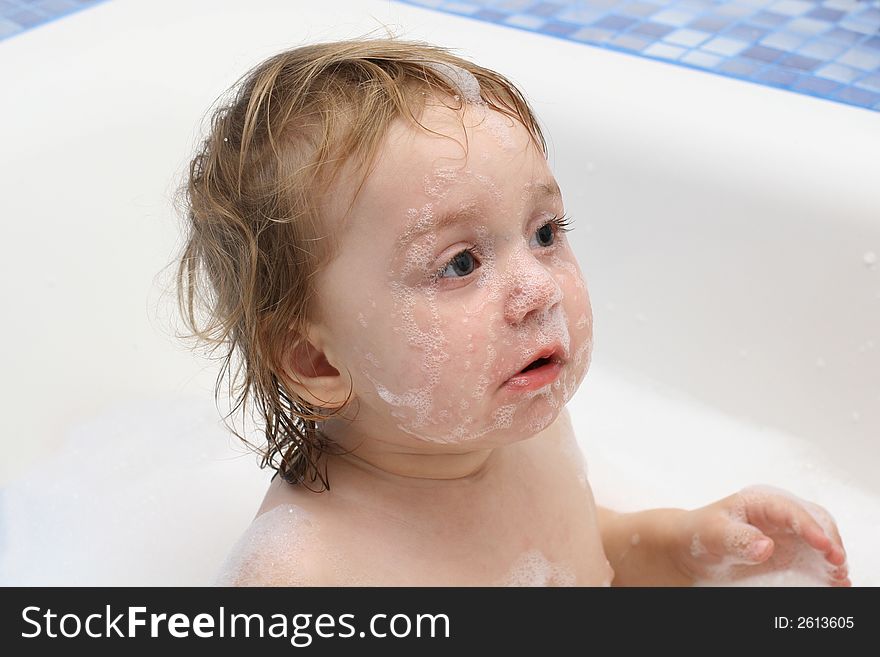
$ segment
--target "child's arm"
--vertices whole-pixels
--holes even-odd
[[[680,516],[688,511],[673,508],[655,509],[631,513],[620,513],[597,505],[597,515],[604,551],[615,573],[613,586],[690,586],[693,582],[686,574],[678,569],[672,557],[675,540],[673,528],[682,523]]]
[[[690,586],[698,579],[710,579],[723,569],[745,577],[761,563],[784,569],[784,560],[775,565],[768,561],[781,544],[789,551],[806,548],[823,554],[829,584],[839,586],[850,586],[845,554],[835,522],[825,509],[783,491],[766,487],[750,487],[719,501],[692,511],[671,508],[655,509],[632,513],[619,513],[597,506],[599,526],[606,555],[615,573],[614,586]]]

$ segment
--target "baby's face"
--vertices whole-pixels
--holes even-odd
[[[400,121],[392,126],[341,235],[338,255],[316,281],[327,357],[349,387],[346,369],[352,380],[356,434],[407,445],[448,443],[478,447],[498,446],[529,437],[548,426],[572,396],[589,368],[592,340],[592,314],[587,290],[565,234],[559,229],[564,210],[561,195],[546,162],[522,125],[483,106],[469,106],[461,113],[442,107],[429,107],[421,119],[425,126],[447,137],[431,134]],[[331,211],[340,219],[355,191],[337,183]],[[518,377],[514,376],[546,352],[553,363]],[[469,152],[464,154],[463,115]]]

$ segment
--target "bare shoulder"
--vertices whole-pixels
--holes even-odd
[[[258,515],[233,547],[223,565],[215,583],[220,586],[337,586],[332,556],[313,515],[294,504],[279,504]]]

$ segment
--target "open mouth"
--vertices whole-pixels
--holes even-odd
[[[506,389],[516,392],[525,392],[537,390],[551,384],[558,378],[563,367],[564,359],[560,356],[561,352],[557,349],[551,349],[549,354],[545,349],[545,355],[535,359],[505,382]]]
[[[552,362],[552,359],[548,357],[543,357],[534,361],[524,368],[521,372],[526,372],[535,369],[539,368]]]

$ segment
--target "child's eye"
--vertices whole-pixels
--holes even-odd
[[[536,234],[540,245],[545,246],[550,246],[552,243],[555,236],[550,221],[537,230]]]
[[[549,221],[542,225],[535,233],[538,241],[538,245],[546,248],[552,245],[558,232],[569,232],[572,228],[571,223],[573,222],[563,214],[562,216],[555,216]],[[556,230],[552,229],[555,224]]]
[[[466,249],[457,254],[445,265],[435,273],[435,279],[445,278],[449,272],[453,273],[455,277],[463,277],[468,275],[473,272],[477,265],[474,253],[471,249]]]

